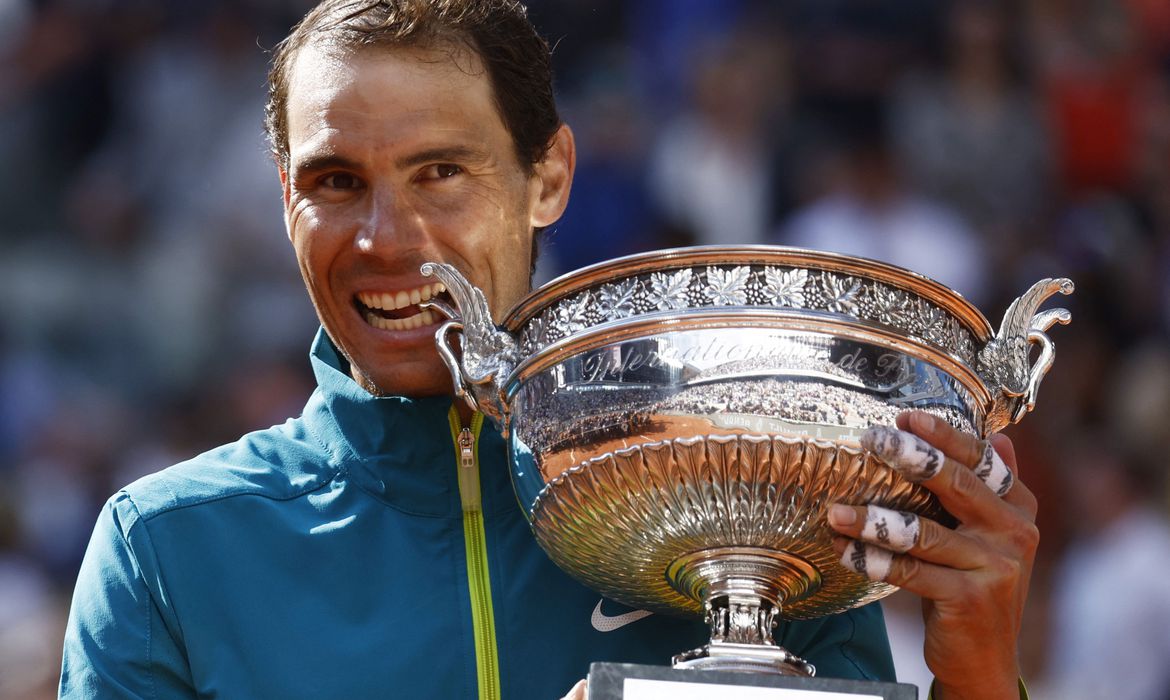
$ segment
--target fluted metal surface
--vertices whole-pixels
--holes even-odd
[[[763,548],[803,560],[821,574],[816,590],[784,599],[780,615],[790,619],[806,619],[845,610],[878,598],[893,590],[889,585],[869,581],[838,564],[825,514],[826,502],[871,503],[940,517],[936,503],[923,488],[907,483],[889,469],[854,448],[835,443],[782,436],[741,434],[684,438],[638,445],[609,453],[569,469],[548,484],[533,506],[533,528],[542,546],[562,568],[606,596],[635,607],[673,614],[702,614],[702,600],[674,589],[665,574],[675,560],[701,551],[732,547]]]

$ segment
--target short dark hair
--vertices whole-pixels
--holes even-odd
[[[465,44],[477,54],[486,69],[501,118],[511,137],[520,163],[528,169],[543,159],[561,122],[553,96],[550,48],[529,20],[526,8],[515,0],[324,0],[309,12],[276,48],[269,76],[268,102],[265,111],[265,126],[274,156],[281,167],[288,168],[289,146],[287,108],[290,74],[297,55],[303,47],[319,43],[343,49],[367,47],[429,47],[453,42]]]

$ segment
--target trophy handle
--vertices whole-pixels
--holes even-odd
[[[979,373],[991,390],[994,397],[985,422],[985,433],[990,434],[1018,421],[1035,406],[1040,384],[1052,365],[1055,355],[1055,345],[1045,332],[1055,323],[1068,324],[1071,318],[1069,310],[1059,308],[1038,312],[1039,306],[1055,293],[1070,295],[1075,286],[1068,278],[1042,279],[1011,304],[1005,314],[998,332],[979,353],[977,362]],[[1030,354],[1033,346],[1039,346],[1040,352],[1035,362],[1030,364]]]
[[[420,267],[423,276],[433,276],[443,283],[455,303],[454,309],[438,297],[422,303],[421,307],[439,312],[449,320],[440,325],[435,335],[437,351],[450,373],[455,393],[474,410],[481,411],[500,427],[506,438],[511,418],[503,392],[503,384],[517,363],[518,350],[512,336],[494,324],[486,298],[482,291],[468,282],[456,268],[448,264],[427,262]],[[461,353],[457,354],[455,347],[456,342]]]

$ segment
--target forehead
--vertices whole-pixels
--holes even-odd
[[[290,69],[287,107],[290,150],[324,139],[362,142],[369,146],[390,146],[422,138],[441,136],[487,140],[506,131],[497,109],[488,74],[478,56],[467,47],[452,43],[434,47],[364,47],[349,49],[308,45],[299,51]]]

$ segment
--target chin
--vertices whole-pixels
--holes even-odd
[[[396,372],[391,376],[379,376],[371,373],[355,372],[355,381],[374,396],[402,396],[416,398],[439,396],[453,396],[454,392],[450,376],[445,367],[440,366],[437,370],[428,368],[419,368],[415,371]]]

